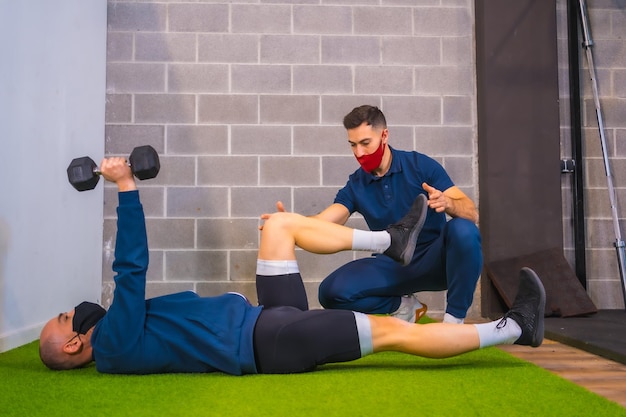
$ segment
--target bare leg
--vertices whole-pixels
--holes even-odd
[[[430,358],[444,358],[458,355],[485,347],[512,343],[534,347],[540,346],[544,337],[544,317],[546,298],[543,284],[535,272],[529,268],[521,268],[518,292],[511,308],[501,319],[479,324],[454,324],[450,323],[412,324],[393,317],[366,315],[355,313],[363,355],[386,351],[395,351]]]
[[[264,217],[265,221],[262,230],[261,242],[257,260],[257,296],[259,303],[267,306],[292,306],[304,311],[308,309],[308,303],[306,293],[296,260],[295,251],[296,245],[315,253],[325,254],[351,249],[353,229],[328,222],[303,216],[295,213],[278,212],[270,216]]]
[[[383,316],[370,316],[369,317],[371,328],[374,353],[386,351],[396,351],[429,358],[446,358],[478,349],[480,345],[479,335],[475,325],[463,324],[436,323],[426,324],[412,324],[393,317]]]
[[[265,221],[262,231],[261,244],[259,249],[258,258],[265,260],[295,260],[295,245],[312,253],[323,254],[329,254],[351,249],[352,243],[353,229],[347,227],[317,219],[303,216],[296,213],[278,212],[273,214]]]

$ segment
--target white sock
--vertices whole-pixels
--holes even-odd
[[[299,268],[296,260],[265,260],[257,259],[257,263],[256,274],[266,276],[273,276],[291,274],[299,273]]]
[[[458,324],[462,324],[464,323],[464,319],[458,318],[448,313],[445,313],[444,315],[443,322],[446,323]]]
[[[369,231],[354,229],[353,232],[353,237],[352,250],[373,251],[373,252],[382,253],[391,245],[391,237],[387,231]]]
[[[480,344],[480,348],[504,344],[512,344],[521,336],[522,331],[519,325],[512,319],[509,318],[505,320],[498,320],[487,323],[475,324],[474,326],[478,329]]]

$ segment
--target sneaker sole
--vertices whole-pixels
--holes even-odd
[[[526,276],[530,280],[534,283],[538,290],[540,298],[540,301],[537,313],[538,313],[539,321],[537,326],[537,330],[533,336],[531,342],[531,347],[537,347],[541,345],[543,341],[544,337],[544,318],[545,312],[546,296],[545,289],[541,281],[536,273],[532,269],[525,267],[521,269],[520,273]]]
[[[422,203],[420,217],[419,221],[414,227],[409,236],[408,244],[404,251],[400,254],[403,260],[402,265],[405,266],[411,262],[415,249],[418,236],[422,229],[425,222],[427,209],[428,208],[427,201],[425,195],[421,194],[417,197]]]

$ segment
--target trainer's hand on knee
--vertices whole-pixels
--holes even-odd
[[[277,211],[278,212],[284,212],[286,211],[282,202],[283,201],[277,201],[276,205]]]
[[[284,212],[286,211],[282,202],[283,201],[277,201],[276,205],[277,211],[278,212]],[[264,221],[268,219],[273,215],[269,213],[265,213],[260,216],[260,218]],[[259,230],[263,230],[263,225],[262,223],[259,227]]]

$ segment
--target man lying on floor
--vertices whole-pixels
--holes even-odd
[[[144,215],[132,173],[123,158],[108,158],[101,163],[103,178],[118,184],[118,228],[113,269],[116,273],[114,299],[108,311],[96,304],[84,302],[72,310],[51,319],[42,330],[40,340],[40,358],[51,369],[60,370],[81,367],[95,361],[96,370],[105,373],[136,374],[219,371],[235,375],[259,373],[292,373],[310,371],[325,363],[349,361],[377,352],[394,351],[431,358],[449,357],[492,345],[514,343],[536,347],[542,343],[545,294],[542,284],[534,272],[526,268],[521,271],[518,295],[510,311],[500,320],[482,324],[412,324],[390,316],[374,316],[343,310],[308,310],[308,304],[295,256],[295,245],[315,253],[332,253],[344,250],[367,250],[386,253],[401,263],[411,259],[416,239],[426,214],[426,201],[418,199],[406,217],[385,231],[375,232],[360,231],[291,213],[276,213],[267,217],[263,226],[257,265],[257,290],[259,305],[254,307],[244,296],[233,293],[212,297],[201,297],[190,291],[145,300],[146,273],[148,266],[148,249]]]

